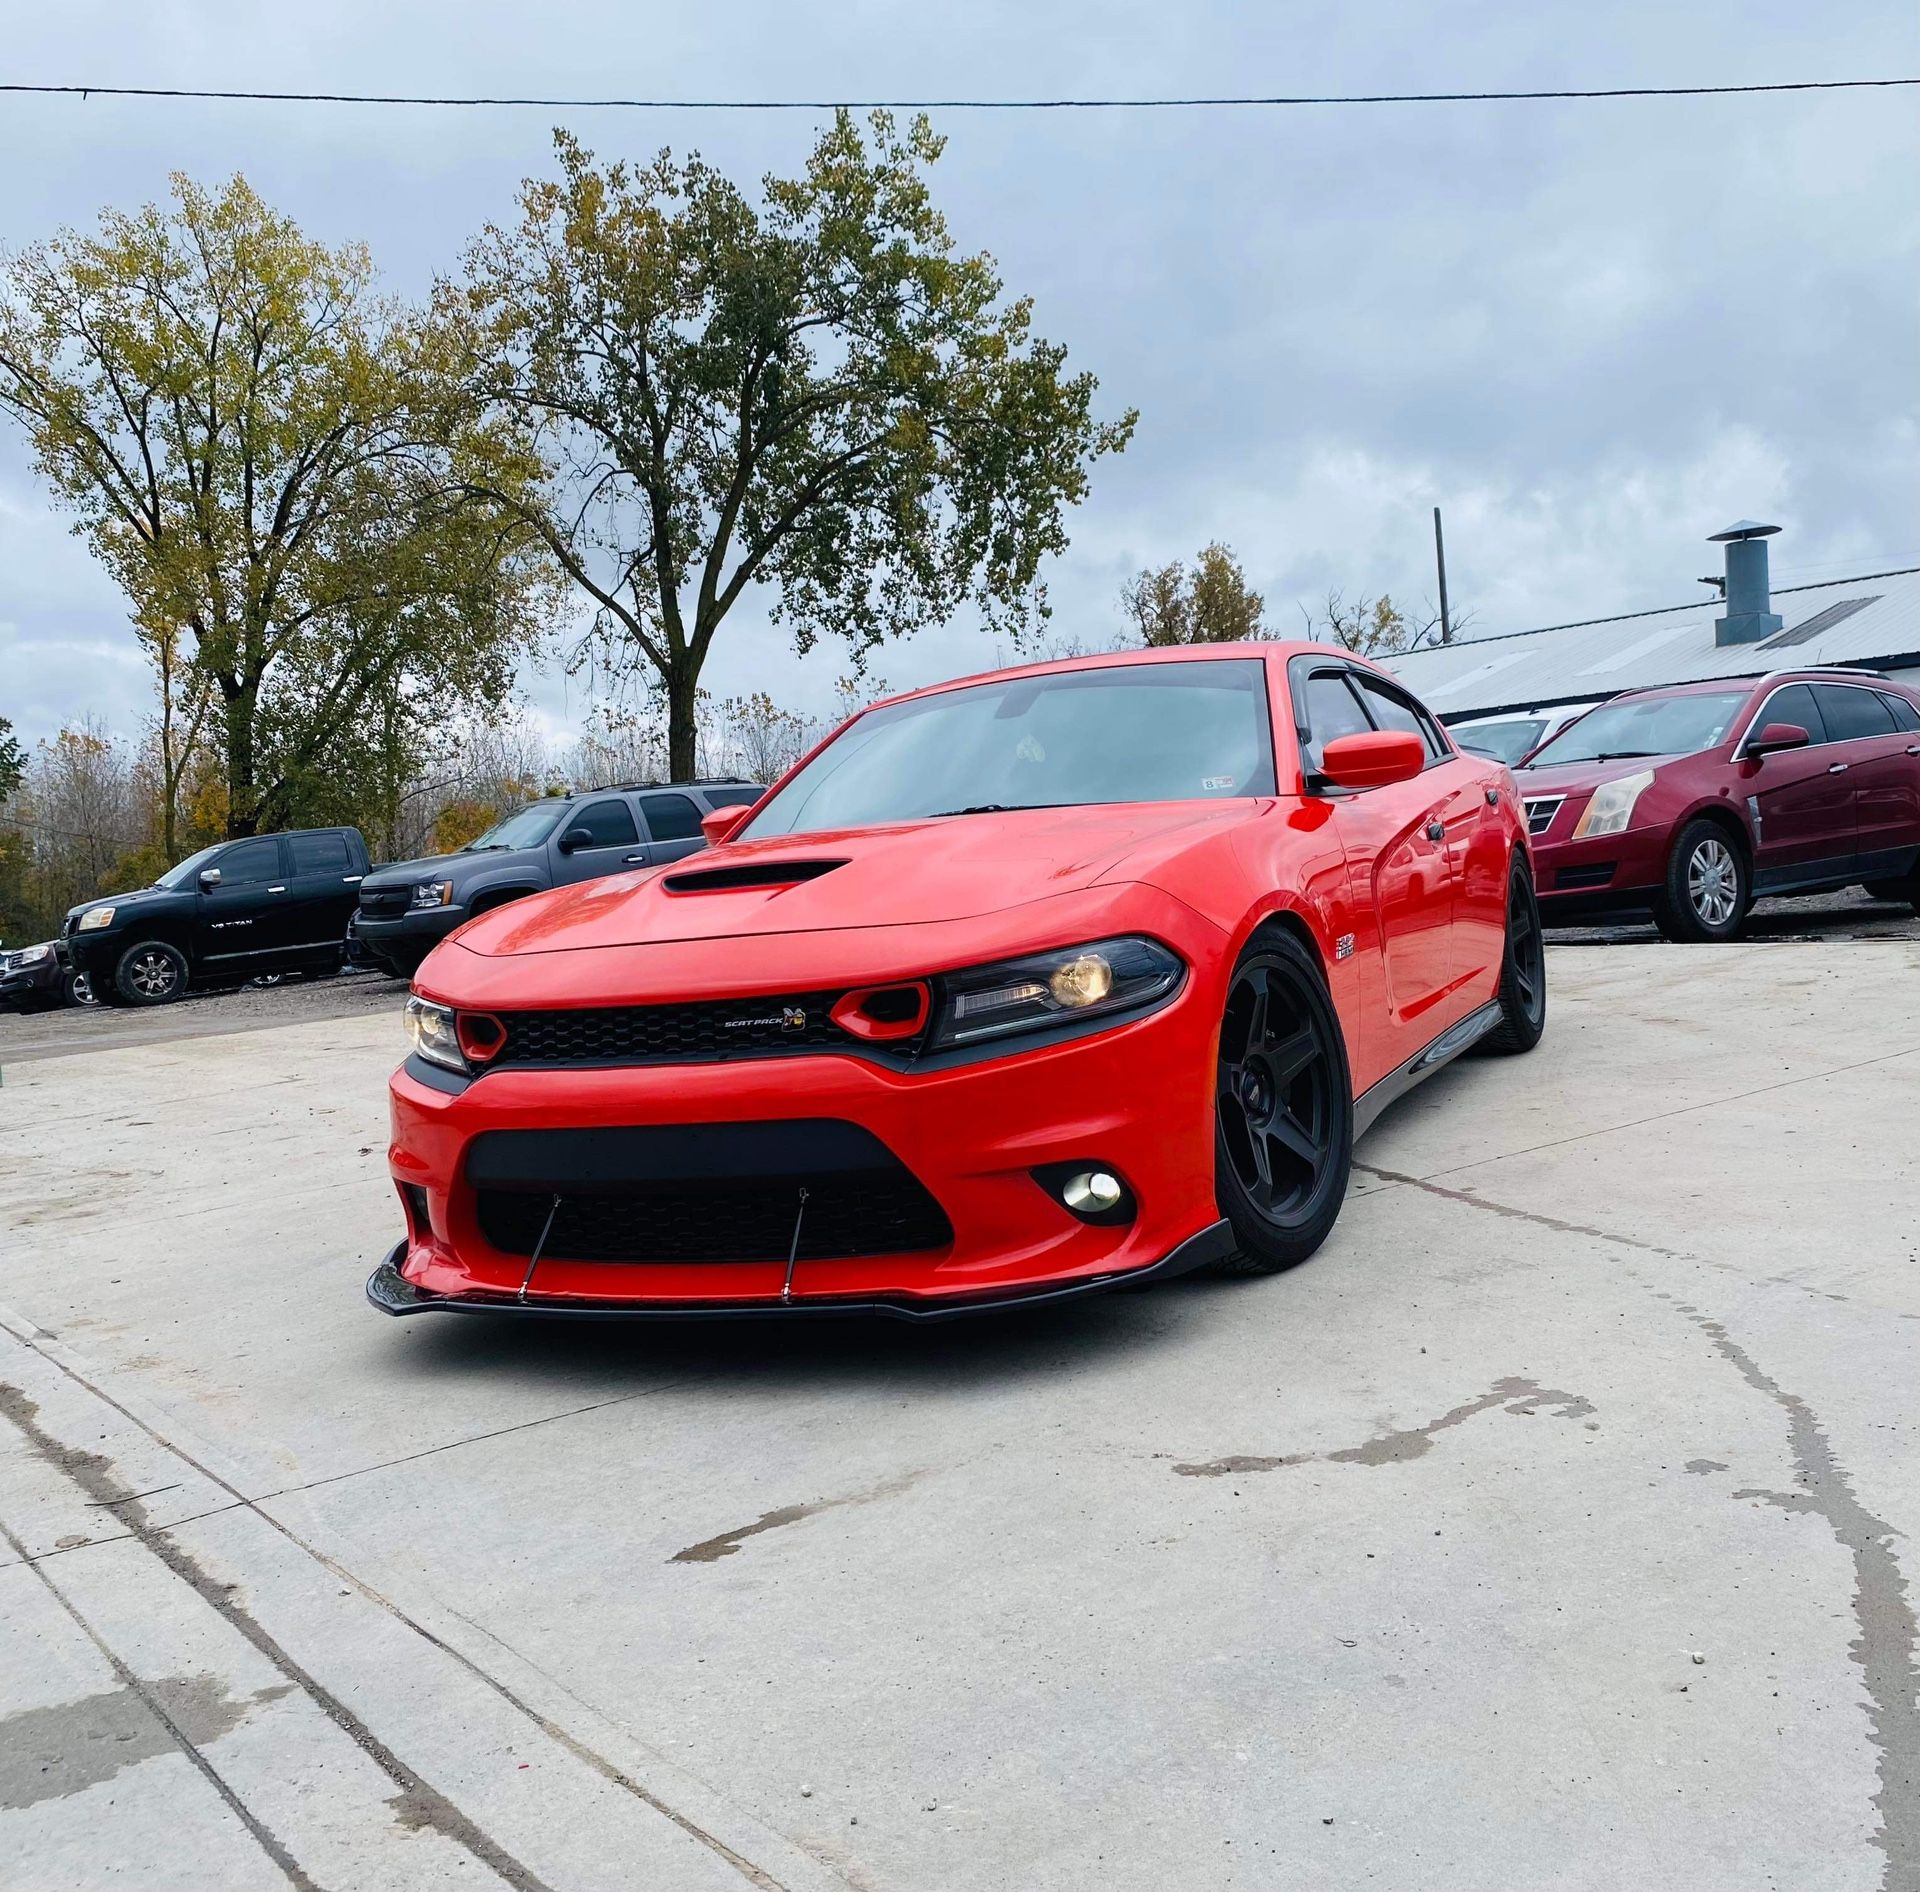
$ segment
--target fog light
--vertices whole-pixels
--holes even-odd
[[[1069,1208],[1080,1214],[1097,1214],[1111,1210],[1121,1201],[1124,1191],[1118,1178],[1103,1170],[1081,1171],[1068,1178],[1062,1188],[1062,1199]]]

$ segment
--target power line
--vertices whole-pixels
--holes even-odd
[[[758,99],[419,95],[208,88],[0,82],[0,94],[247,102],[467,108],[533,108],[555,110],[629,109],[718,112],[858,110],[947,111],[1039,111],[1270,108],[1712,97],[1920,87],[1920,76],[1737,84],[1370,94],[1086,97],[1020,99],[965,97],[917,99]]]

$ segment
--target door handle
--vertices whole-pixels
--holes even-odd
[[[358,874],[353,874],[342,877],[345,884],[356,884],[364,877]]]
[[[1446,830],[1443,822],[1437,819],[1428,821],[1425,831],[1428,839],[1436,844],[1443,843],[1446,837]]]
[[[1837,762],[1829,766],[1826,772],[1830,775],[1835,775],[1845,772],[1849,766],[1846,762]]]
[[[647,851],[643,850],[623,857],[623,864],[644,864],[648,859]]]
[[[286,892],[286,887],[283,883],[279,885],[270,885],[267,890],[269,893],[278,894]]]
[[[1906,747],[1905,753],[1910,756],[1920,756],[1920,744],[1911,744]]]

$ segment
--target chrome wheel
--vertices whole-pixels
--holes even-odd
[[[1687,892],[1690,903],[1703,924],[1716,929],[1726,927],[1734,919],[1739,903],[1739,873],[1732,851],[1724,841],[1710,835],[1697,843],[1687,863]]]
[[[1236,973],[1223,1018],[1217,1076],[1217,1112],[1224,1152],[1252,1210],[1277,1228],[1293,1228],[1308,1217],[1336,1155],[1335,1064],[1303,985],[1303,970],[1284,957],[1259,954],[1245,962]]]
[[[180,979],[179,963],[174,956],[158,948],[147,948],[138,952],[127,965],[125,977],[135,996],[139,999],[158,1002],[173,997],[178,990]]]

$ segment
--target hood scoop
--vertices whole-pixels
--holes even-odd
[[[690,894],[785,887],[815,880],[848,863],[843,859],[777,859],[715,868],[696,869],[666,876],[660,884],[670,894]]]

